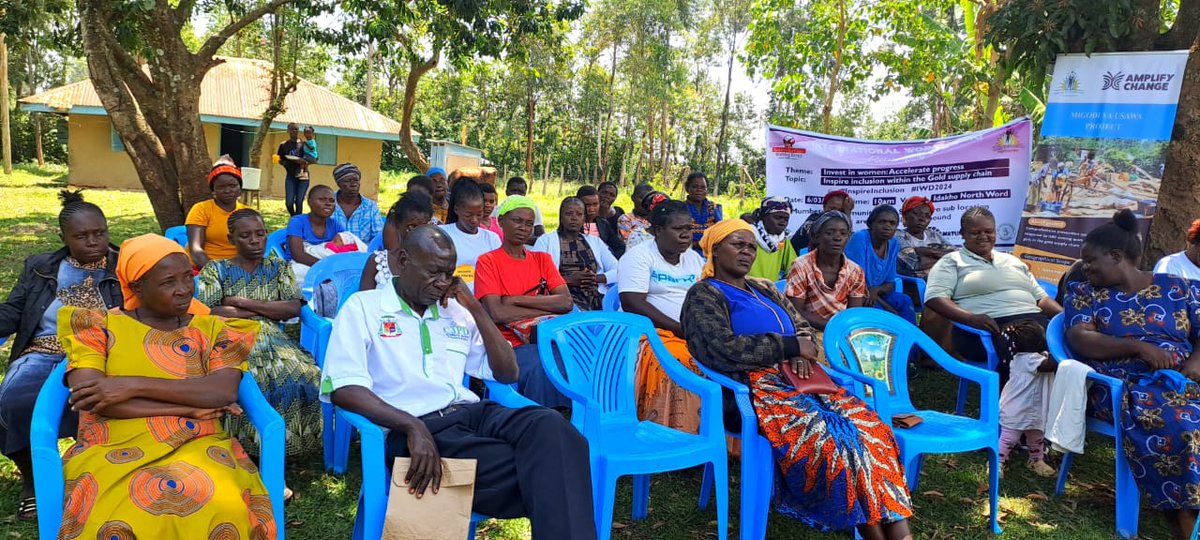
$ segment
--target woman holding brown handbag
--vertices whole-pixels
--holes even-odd
[[[707,260],[702,281],[691,288],[684,303],[681,321],[688,348],[697,361],[749,386],[761,433],[769,440],[782,480],[777,482],[776,510],[824,532],[857,528],[864,539],[911,539],[907,519],[912,516],[911,502],[891,429],[861,400],[830,381],[818,362],[810,325],[796,313],[771,282],[747,276],[758,252],[754,229],[741,220],[726,220],[707,229],[700,243]]]

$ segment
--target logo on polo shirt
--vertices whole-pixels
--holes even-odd
[[[455,324],[444,326],[444,332],[447,337],[451,339],[466,340],[470,339],[470,332],[469,328]]]
[[[390,338],[399,337],[403,334],[398,324],[398,319],[393,315],[385,315],[380,318],[379,336],[383,338]]]

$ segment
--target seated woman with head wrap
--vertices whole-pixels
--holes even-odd
[[[831,393],[803,393],[782,372],[788,369],[800,379],[807,379],[820,367],[810,325],[793,310],[771,282],[747,276],[757,254],[754,228],[740,220],[725,220],[709,228],[700,242],[707,260],[703,272],[704,279],[688,291],[681,318],[689,349],[697,361],[749,386],[760,430],[771,444],[776,464],[775,503],[778,512],[825,532],[856,528],[865,539],[911,539],[907,519],[912,516],[911,502],[891,428],[861,400],[840,387]]]
[[[829,320],[837,313],[851,307],[862,307],[868,294],[862,268],[845,256],[844,251],[850,235],[850,220],[844,213],[835,210],[823,213],[811,222],[810,227],[812,248],[810,252],[797,258],[789,271],[785,293],[795,310],[818,331],[823,331]]]
[[[281,330],[277,323],[298,317],[303,300],[300,288],[289,264],[273,254],[264,256],[267,235],[262,216],[252,208],[235,211],[229,219],[230,238],[238,252],[232,259],[209,262],[199,275],[196,297],[211,309],[213,314],[228,318],[251,319],[261,323],[260,332],[248,359],[248,367],[267,400],[283,418],[289,431],[286,440],[287,456],[298,456],[322,446],[322,415],[318,390],[320,373],[311,356]],[[227,417],[225,425],[229,434],[253,446],[255,433],[249,421],[240,416]]]
[[[228,155],[222,155],[214,164],[207,177],[208,186],[213,198],[194,204],[189,211],[185,221],[188,242],[187,249],[196,270],[202,268],[211,260],[231,259],[237,251],[228,240],[227,220],[234,211],[247,207],[239,201],[242,188],[242,174],[240,169]]]
[[[144,235],[123,242],[115,270],[125,296],[123,309],[103,311],[65,306],[60,312],[58,334],[67,355],[71,409],[79,411],[78,442],[64,453],[65,498],[60,538],[274,538],[279,524],[274,522],[271,502],[256,468],[236,439],[232,439],[221,427],[222,415],[241,412],[236,403],[240,381],[255,340],[258,322],[208,316],[209,309],[192,297],[194,286],[191,264],[179,244],[157,235]]]
[[[758,247],[756,259],[750,272],[750,276],[776,281],[784,277],[797,255],[789,240],[791,232],[786,229],[792,213],[792,204],[782,197],[768,197],[763,199],[761,204],[754,214],[754,225]]]
[[[525,243],[533,232],[536,219],[534,202],[525,196],[509,196],[499,208],[500,224],[504,231],[504,241],[501,247],[480,256],[476,262],[474,290],[475,295],[514,349],[519,368],[518,390],[523,395],[547,407],[570,408],[571,402],[556,389],[545,374],[536,345],[536,328],[538,323],[553,317],[571,312],[574,304],[568,287],[549,254],[529,249]]]
[[[847,244],[845,250],[846,255],[863,269],[869,296],[864,304],[897,314],[911,323],[916,323],[916,316],[911,298],[895,288],[900,243],[895,237],[900,217],[895,208],[889,205],[880,205],[873,209],[866,220],[868,228],[853,234]]]

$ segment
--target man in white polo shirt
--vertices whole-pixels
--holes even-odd
[[[362,415],[390,431],[386,443],[389,466],[395,456],[413,458],[407,480],[409,494],[420,498],[428,488],[437,493],[441,477],[440,456],[478,460],[473,511],[496,518],[529,517],[534,539],[596,539],[587,441],[559,414],[541,407],[510,409],[480,398],[461,385],[465,374],[510,384],[518,379],[518,368],[512,348],[462,280],[453,276],[457,256],[451,239],[434,225],[414,229],[403,240],[397,262],[400,268],[392,287],[360,292],[350,297],[336,318],[322,378],[322,399]]]

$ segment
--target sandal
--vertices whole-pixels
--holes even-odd
[[[33,521],[37,519],[37,510],[36,497],[32,496],[21,499],[17,507],[16,517],[18,521]]]

